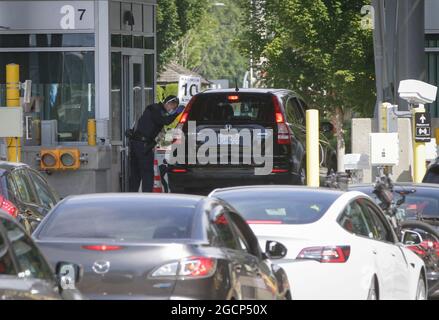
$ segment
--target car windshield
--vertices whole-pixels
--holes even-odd
[[[199,123],[222,123],[226,122],[232,124],[253,122],[274,123],[274,109],[272,101],[272,96],[268,94],[238,93],[232,93],[212,93],[202,94],[196,98],[191,108],[189,120],[196,121]]]
[[[164,239],[185,239],[191,237],[193,219],[195,212],[195,205],[154,204],[142,202],[118,201],[109,201],[105,202],[89,200],[71,204],[67,201],[58,207],[40,233],[39,238],[78,238],[101,239],[130,242],[140,242]]]
[[[307,224],[312,223],[318,220],[323,216],[334,201],[339,197],[340,193],[307,191],[307,192],[292,190],[294,191],[281,191],[264,189],[264,193],[260,191],[220,192],[214,196],[222,199],[228,202],[251,224]]]

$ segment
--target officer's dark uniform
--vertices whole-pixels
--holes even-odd
[[[130,164],[130,181],[129,192],[138,192],[140,183],[142,180],[142,192],[152,192],[154,180],[154,153],[155,139],[165,125],[171,124],[179,114],[178,112],[168,116],[163,103],[158,103],[147,106],[141,117],[139,119],[133,135],[130,140],[131,155]]]

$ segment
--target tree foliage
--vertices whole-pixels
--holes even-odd
[[[374,64],[372,31],[361,29],[361,7],[371,1],[363,0],[240,0],[245,12],[241,45],[247,53],[252,53],[255,58],[264,61],[260,66],[266,86],[287,87],[297,91],[307,98],[310,105],[333,114],[337,108],[349,108],[364,115],[372,114],[375,101]]]
[[[157,29],[157,42],[159,70],[170,61],[175,61],[185,67],[201,74],[208,79],[220,79],[225,78],[231,80],[235,78],[242,79],[248,66],[248,59],[241,52],[237,44],[237,36],[241,27],[240,20],[242,9],[235,0],[222,0],[223,6],[215,6],[214,2],[194,0],[158,0]]]
[[[182,34],[179,23],[178,9],[176,4],[176,0],[158,0],[156,24],[157,22],[157,41],[158,63],[158,69],[161,70],[164,65],[168,62],[175,53],[175,43],[178,41]]]
[[[248,68],[248,58],[240,52],[237,40],[237,36],[241,27],[240,22],[240,18],[242,14],[242,9],[235,0],[222,0],[223,6],[214,6],[212,2],[200,20],[198,24],[193,26],[180,40],[177,47],[176,61],[185,67],[201,74],[208,79],[227,79],[233,82],[235,78],[241,80]]]
[[[343,125],[346,111],[354,111],[363,116],[371,116],[375,103],[374,60],[372,30],[361,29],[361,7],[370,4],[370,0],[239,0],[245,11],[241,44],[242,48],[260,62],[259,71],[265,85],[293,89],[304,97],[310,106],[321,110],[324,115],[332,118],[336,131],[338,160],[341,166],[345,148]]]

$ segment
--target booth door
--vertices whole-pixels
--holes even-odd
[[[133,128],[145,108],[144,77],[144,73],[143,56],[123,56],[122,66],[123,78],[123,90],[122,94],[123,98],[122,109],[122,132],[125,133],[127,129]],[[123,140],[123,148],[121,148],[121,183],[120,190],[124,192],[129,191],[130,161],[130,155],[128,139],[124,135]]]

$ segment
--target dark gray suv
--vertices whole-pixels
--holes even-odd
[[[184,193],[195,189],[207,192],[214,188],[254,184],[304,184],[306,180],[306,123],[305,118],[307,106],[303,99],[293,91],[282,89],[225,89],[223,90],[208,90],[194,96],[186,107],[176,128],[180,133],[182,139],[174,138],[174,147],[185,144],[185,160],[167,168],[171,192]],[[331,123],[323,123],[320,138],[320,160],[322,181],[331,170],[337,171],[336,153],[323,133],[333,130]],[[255,175],[255,168],[265,167],[248,154],[254,154],[255,148],[266,150],[267,142],[272,142],[273,165],[271,172]],[[201,162],[198,156],[208,143],[219,150],[216,155],[208,154],[209,158],[217,161]],[[197,159],[191,161],[189,151],[197,154]],[[226,149],[231,150],[225,157],[222,151]],[[176,148],[174,155],[181,159]],[[202,132],[210,132],[208,136]],[[245,138],[243,132],[247,134]]]

